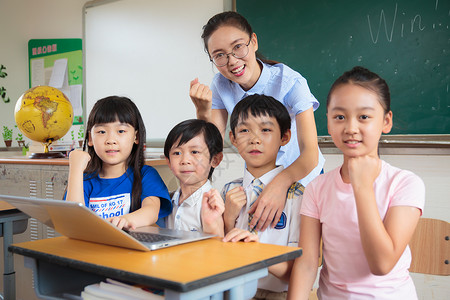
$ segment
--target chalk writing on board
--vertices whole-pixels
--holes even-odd
[[[425,29],[425,28],[426,27],[421,25],[422,21],[422,17],[420,15],[416,15],[411,21],[411,33],[415,32],[414,31],[415,25],[417,20],[418,28],[421,32],[422,31]]]
[[[398,11],[398,5],[396,2],[391,28],[389,33],[389,31],[385,14],[384,9],[381,10],[380,15],[377,32],[375,38],[373,33],[372,26],[370,18],[370,15],[367,15],[369,30],[372,41],[375,45],[379,39],[379,35],[382,27],[384,24],[384,29],[387,41],[392,42],[394,30],[396,26],[397,15]],[[426,28],[422,23],[422,17],[420,14],[416,14],[410,21],[410,32],[413,33],[417,29],[422,31]],[[405,27],[403,22],[401,25],[401,37],[404,37],[404,31]],[[437,8],[437,2],[436,5]]]
[[[395,23],[397,15],[397,10],[398,6],[396,2],[394,16],[393,18],[391,30],[390,35],[388,33],[385,14],[383,9],[381,10],[377,33],[375,39],[374,38],[370,19],[370,15],[367,15],[368,22],[370,35],[371,35],[372,42],[375,44],[378,42],[379,35],[381,28],[382,23],[384,23],[384,27],[387,40],[390,42],[392,41],[393,32],[394,32]]]

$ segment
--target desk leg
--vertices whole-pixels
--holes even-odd
[[[165,290],[165,299],[170,300],[207,299],[223,299],[223,292],[230,290],[229,291],[229,300],[241,300],[246,298],[250,298],[255,294],[257,285],[257,280],[268,275],[268,268],[264,268],[259,270],[248,273],[216,283],[184,293],[177,292],[169,290]]]
[[[213,300],[223,300],[224,298],[224,297],[223,293],[219,293],[214,295],[213,296],[212,294],[210,298],[208,298],[206,299]]]
[[[5,300],[12,300],[16,298],[15,291],[15,277],[14,266],[13,253],[8,251],[8,247],[13,243],[13,220],[8,220],[3,223],[3,240],[4,262],[4,269],[3,280],[4,296],[3,294]]]
[[[234,287],[230,289],[229,294],[229,299],[245,299],[244,296],[244,285],[241,285]]]

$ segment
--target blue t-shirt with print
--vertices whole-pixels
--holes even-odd
[[[132,168],[128,168],[126,172],[121,176],[117,178],[101,178],[98,176],[85,175],[83,184],[84,192],[85,205],[101,217],[105,219],[111,217],[124,215],[130,213],[131,201],[131,194],[134,177]],[[141,168],[142,180],[142,188],[141,201],[150,196],[160,197],[160,209],[158,217],[163,218],[172,212],[172,206],[167,188],[156,170],[152,167],[145,165]]]

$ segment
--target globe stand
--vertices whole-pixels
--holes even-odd
[[[28,157],[31,159],[47,159],[60,158],[64,158],[65,156],[60,152],[49,152],[48,148],[49,146],[53,141],[54,140],[49,140],[48,142],[44,144],[44,153],[33,153]]]
[[[31,159],[47,159],[60,158],[64,158],[65,156],[60,152],[50,152],[48,153],[33,153],[28,157]]]

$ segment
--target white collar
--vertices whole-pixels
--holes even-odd
[[[266,173],[260,177],[259,178],[260,181],[265,185],[269,184],[273,179],[277,175],[284,170],[284,166],[279,166],[275,168]],[[247,168],[245,168],[243,180],[243,188],[246,189],[252,184],[252,180],[256,178],[249,172]]]
[[[202,200],[203,194],[211,189],[212,187],[210,180],[207,180],[204,185],[203,185],[199,188],[186,199],[183,202],[183,204],[186,203],[186,205],[193,206],[199,201],[201,202]],[[172,198],[173,203],[177,206],[179,206],[179,201],[181,190],[180,186],[174,194]]]

